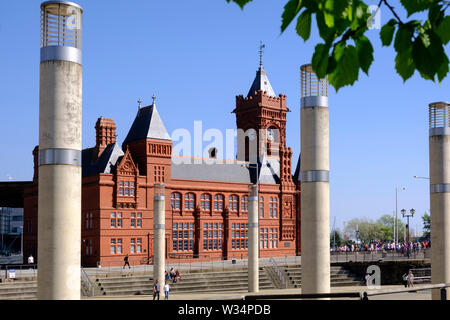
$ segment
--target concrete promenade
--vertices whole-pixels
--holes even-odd
[[[242,300],[243,297],[251,294],[245,291],[239,291],[241,292],[227,293],[207,293],[203,294],[197,293],[174,293],[169,295],[169,300],[225,300]],[[431,290],[425,290],[412,293],[397,293],[374,296],[370,296],[368,300],[431,300]],[[153,300],[153,296],[149,295],[138,295],[136,296],[111,296],[105,297],[101,296],[85,298],[82,299],[95,300]],[[255,295],[301,294],[301,289],[274,289],[272,290],[262,290]],[[354,292],[370,292],[371,290],[364,286],[357,286],[353,287],[331,287],[331,293]],[[404,289],[404,286],[400,285],[394,286],[382,286],[381,290],[386,291]],[[335,298],[334,300],[360,300],[357,298]],[[161,300],[164,300],[164,293],[161,291]],[[415,288],[419,288],[423,285],[416,285]]]

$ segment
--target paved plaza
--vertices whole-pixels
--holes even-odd
[[[169,300],[242,300],[244,296],[252,295],[247,292],[241,291],[242,292],[212,293],[174,293],[169,295]],[[424,291],[396,293],[372,296],[369,296],[369,300],[431,300],[431,290],[424,290]],[[85,298],[83,299],[96,300],[153,300],[153,296],[149,295],[138,295],[134,296],[112,296],[104,297],[100,296]],[[263,290],[253,295],[271,295],[292,294],[301,294],[301,289],[276,289],[274,290]],[[331,293],[356,292],[364,293],[362,292],[366,291],[369,293],[373,291],[364,286],[356,286],[352,287],[331,287]],[[384,292],[397,291],[405,289],[403,285],[396,285],[394,286],[383,286],[380,290]],[[358,298],[335,298],[332,300],[358,300]],[[164,294],[161,292],[161,300],[164,300]],[[416,288],[418,289],[424,285],[417,285]]]

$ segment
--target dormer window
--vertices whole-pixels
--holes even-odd
[[[135,182],[133,181],[120,181],[119,184],[119,196],[129,197],[133,197],[135,194]]]

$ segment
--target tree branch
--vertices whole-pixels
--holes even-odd
[[[394,10],[394,8],[390,5],[388,4],[387,0],[382,0],[385,4],[390,10],[394,15],[400,24],[404,24],[400,18]],[[379,2],[381,3],[381,1]]]

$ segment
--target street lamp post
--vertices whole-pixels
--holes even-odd
[[[409,259],[410,250],[409,241],[409,218],[414,216],[415,210],[416,209],[411,209],[409,215],[404,208],[403,210],[402,208],[401,213],[404,219],[405,217],[407,218],[406,231],[406,235],[407,251],[407,255]]]
[[[398,217],[398,187],[396,187],[396,206],[394,224],[394,242],[396,246],[398,243],[398,225],[397,221]],[[406,187],[401,187],[400,191],[405,190],[406,190]]]

